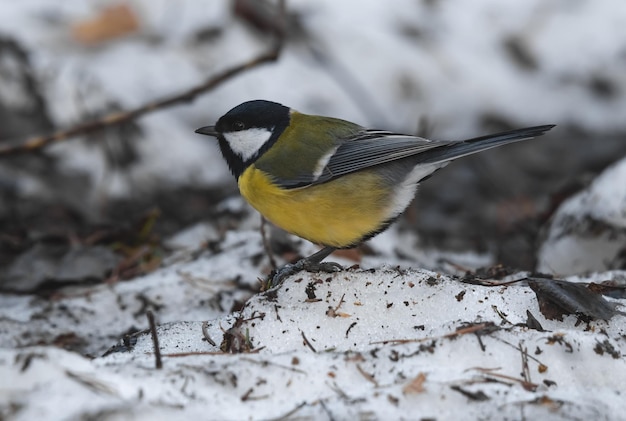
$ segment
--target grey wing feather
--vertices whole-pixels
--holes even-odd
[[[382,132],[376,136],[372,136],[373,132],[365,132],[363,137],[349,140],[339,146],[336,152],[330,159],[316,183],[322,183],[334,178],[367,168],[383,164],[423,153],[431,149],[446,145],[451,142],[441,142],[405,135],[399,135]]]
[[[319,177],[313,183],[320,184],[341,176],[367,168],[406,158],[413,157],[411,161],[412,165],[440,163],[506,144],[528,139],[542,135],[554,125],[544,125],[514,130],[475,138],[463,141],[435,141],[407,135],[401,135],[383,131],[366,130],[353,138],[347,139],[339,146],[335,153],[329,160]]]
[[[463,141],[435,141],[417,137],[376,130],[365,130],[352,137],[339,140],[340,144],[319,173],[295,176],[287,180],[275,180],[282,188],[299,188],[327,182],[350,173],[410,157],[410,165],[443,163],[491,148],[540,136],[554,127],[554,125],[543,125],[483,136]]]

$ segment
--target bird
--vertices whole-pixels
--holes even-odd
[[[276,102],[264,100],[251,100],[237,105],[217,120],[216,125],[200,127],[194,132],[216,138],[224,160],[235,178],[243,198],[266,219],[286,231],[321,246],[318,252],[278,269],[271,280],[273,285],[279,285],[288,277],[302,270],[332,272],[343,269],[336,263],[322,261],[335,250],[352,248],[386,230],[408,207],[416,194],[417,186],[453,160],[499,146],[541,136],[556,126],[552,124],[517,129],[460,141],[432,140],[416,136],[366,128],[342,119],[302,113]]]

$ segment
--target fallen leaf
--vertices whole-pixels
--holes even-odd
[[[426,380],[426,375],[421,371],[413,380],[404,386],[402,390],[404,394],[419,394],[425,392],[424,384]]]
[[[72,29],[72,34],[75,40],[84,45],[95,45],[133,33],[139,28],[139,22],[133,10],[127,4],[119,4],[104,8],[97,16],[89,20],[84,21],[74,25]]]
[[[528,284],[537,296],[541,313],[548,319],[555,320],[553,319],[562,320],[564,315],[575,314],[579,314],[595,319],[599,319],[608,320],[617,314],[625,314],[616,309],[616,304],[608,302],[600,295],[593,292],[584,284],[546,278],[533,277],[527,279]]]

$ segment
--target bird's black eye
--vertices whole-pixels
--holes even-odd
[[[233,132],[234,131],[240,131],[245,129],[246,128],[244,123],[241,121],[234,121],[232,125]]]

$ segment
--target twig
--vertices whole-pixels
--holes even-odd
[[[320,399],[319,402],[322,408],[327,415],[329,421],[335,421],[335,419],[330,411],[326,406],[324,399]]]
[[[202,328],[201,326],[203,336],[207,341],[207,342],[213,346],[217,346],[217,344],[211,339],[209,334],[208,331],[208,322],[206,321],[205,320],[202,324]]]
[[[465,396],[469,399],[473,401],[485,401],[490,399],[488,395],[487,395],[482,391],[478,390],[480,391],[473,392],[462,388],[461,386],[457,385],[451,385],[450,387],[451,389],[460,393]]]
[[[228,355],[234,355],[234,354],[222,351],[192,351],[190,352],[185,352],[173,353],[163,354],[163,357],[172,358],[181,358],[195,356],[219,355],[225,356]]]
[[[282,320],[279,314],[279,310],[280,306],[276,304],[274,304],[274,308],[276,315],[276,319],[280,322],[282,322]]]
[[[461,328],[453,332],[437,337],[429,337],[414,339],[393,339],[380,341],[370,342],[370,344],[390,344],[394,345],[412,343],[418,343],[428,341],[455,337],[467,334],[479,334],[485,331],[489,332],[493,330],[500,330],[500,328],[496,326],[491,322],[487,322],[483,323],[480,323]]]
[[[176,273],[178,275],[185,281],[189,283],[192,287],[200,289],[212,293],[217,289],[210,285],[212,281],[206,278],[195,276],[189,272],[186,272],[182,270],[177,270]]]
[[[500,311],[496,305],[492,305],[491,307],[495,312],[504,322],[509,324],[512,325],[512,324],[507,318],[505,314],[501,311]]]
[[[379,385],[375,378],[372,374],[365,371],[360,365],[361,364],[356,364],[356,367],[360,374],[367,380],[372,383],[375,387],[379,387]]]
[[[195,356],[199,356],[218,355],[222,356],[237,355],[231,352],[219,351],[192,351],[188,352],[183,352],[175,353],[163,354],[164,357],[173,358],[181,358]],[[255,354],[266,348],[263,346],[250,351],[245,353],[251,354]]]
[[[353,327],[357,325],[357,322],[353,322],[348,328],[346,331],[345,336],[347,340],[349,333],[352,329]]]
[[[65,370],[65,374],[71,379],[90,389],[93,392],[100,394],[107,394],[113,396],[119,397],[119,392],[112,387],[108,384],[95,379],[83,373],[74,372],[69,370]]]
[[[244,357],[239,360],[249,362],[255,364],[263,366],[261,367],[272,366],[277,367],[294,372],[302,374],[308,374],[306,371],[289,366],[284,365],[272,362],[267,360],[259,361],[250,358],[246,358]]]
[[[532,384],[529,366],[528,361],[528,350],[527,348],[522,346],[522,342],[521,340],[518,347],[519,349],[521,354],[522,366],[522,372],[525,382]]]
[[[250,401],[255,400],[261,400],[266,399],[270,397],[270,395],[252,396],[251,396],[254,391],[254,387],[251,387],[240,398],[242,402]]]
[[[302,408],[307,405],[307,401],[304,401],[291,410],[285,414],[276,418],[273,418],[269,420],[272,421],[281,421],[289,419],[291,419],[291,416],[295,414],[297,412]]]
[[[301,331],[301,334],[304,341],[307,346],[315,353],[317,353],[316,349],[314,348],[305,335],[303,331]]]
[[[505,340],[497,337],[492,338],[494,339],[517,350],[521,351],[521,349],[520,348]],[[540,366],[546,366],[540,360],[533,356],[526,353],[526,358],[532,360],[538,364]]]
[[[267,239],[267,234],[265,229],[267,225],[267,220],[261,215],[261,220],[260,231],[263,245],[269,260],[270,265],[272,270],[276,270],[278,266],[268,238]]]
[[[336,393],[342,399],[346,401],[350,401],[350,397],[338,386],[336,382],[333,382],[333,384],[328,384],[327,382],[328,387]]]
[[[154,316],[153,312],[149,309],[146,314],[148,319],[150,332],[152,337],[155,357],[155,363],[156,369],[162,369],[163,366],[159,344]]]
[[[345,292],[341,297],[339,303],[334,307],[336,308],[329,307],[329,308],[326,313],[327,316],[332,317],[349,317],[349,314],[344,313],[342,312],[338,312],[339,309],[344,302]]]
[[[481,372],[486,376],[490,376],[511,381],[515,382],[521,385],[526,390],[531,391],[536,391],[539,385],[531,382],[525,379],[521,379],[499,373],[495,373],[488,369],[483,369],[479,367],[474,368]]]
[[[199,95],[214,88],[229,79],[247,70],[265,63],[276,61],[280,54],[284,39],[283,33],[279,31],[269,51],[263,53],[245,62],[227,69],[208,79],[203,83],[184,92],[149,103],[132,110],[112,113],[101,118],[83,123],[67,129],[58,131],[49,135],[33,137],[28,139],[22,143],[14,145],[0,144],[0,157],[29,152],[43,148],[53,143],[57,143],[79,135],[85,135],[104,128],[132,121],[148,113],[184,102],[190,102]],[[286,0],[279,0],[279,19],[284,21],[286,14]]]

